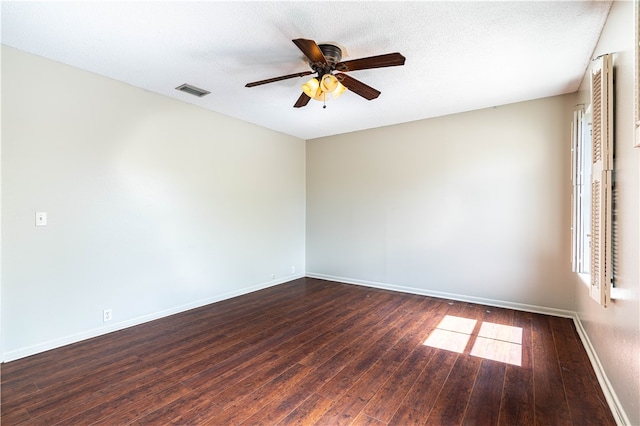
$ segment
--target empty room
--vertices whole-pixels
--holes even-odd
[[[462,425],[640,425],[640,7],[636,1],[306,2],[180,1],[1,2],[0,299],[1,425]]]

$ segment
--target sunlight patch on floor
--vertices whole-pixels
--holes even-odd
[[[424,343],[424,345],[459,353],[463,353],[471,335],[447,330],[435,329],[429,336]]]
[[[474,329],[477,321],[475,320],[448,315],[446,315],[438,325],[436,329],[432,332],[424,343],[424,345],[459,353],[463,353],[468,343],[470,336]]]
[[[482,322],[477,336],[470,351],[470,355],[513,365],[521,366],[522,358],[522,328],[487,322]],[[459,353],[464,353],[476,326],[477,320],[448,315],[446,315],[423,343],[427,346]]]
[[[443,330],[447,330],[466,334],[471,335],[477,323],[477,320],[448,315],[446,315],[441,321],[437,327],[439,329]]]

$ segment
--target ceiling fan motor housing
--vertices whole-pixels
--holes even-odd
[[[336,64],[336,63],[341,61],[342,57],[342,51],[338,46],[330,44],[319,44],[318,46],[322,52],[328,62],[332,65]]]
[[[318,73],[318,79],[322,78],[323,75],[328,74],[335,70],[335,64],[341,61],[342,57],[342,51],[338,46],[330,44],[319,44],[318,46],[322,52],[328,64],[318,63],[310,63],[311,68]]]

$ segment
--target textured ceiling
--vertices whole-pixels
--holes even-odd
[[[26,51],[281,132],[307,139],[382,126],[577,91],[612,2],[559,1],[555,2],[328,2],[10,2],[2,1],[2,43]],[[320,42],[334,42],[343,48],[343,61],[398,51],[406,57],[406,66],[350,72],[351,76],[383,92],[371,102],[349,92],[326,105],[312,100],[305,108],[292,108],[307,77],[291,79],[252,88],[243,87],[248,82],[309,70],[307,62],[291,39],[308,38]],[[200,99],[174,89],[184,82],[209,90],[211,94]]]

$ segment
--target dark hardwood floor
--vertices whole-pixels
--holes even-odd
[[[567,319],[305,278],[1,365],[2,425],[123,425],[127,424],[280,425],[412,425],[416,424],[464,425],[611,425],[615,423],[571,319]]]

